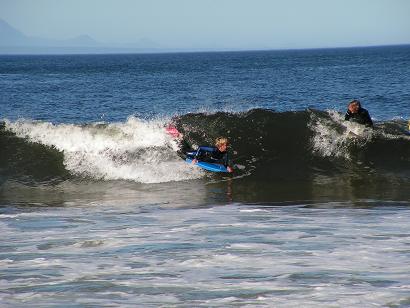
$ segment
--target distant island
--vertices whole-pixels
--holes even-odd
[[[161,47],[154,42],[146,38],[140,39],[135,43],[116,47],[111,46],[97,41],[88,35],[82,35],[69,39],[63,40],[49,39],[45,38],[28,36],[23,33],[12,26],[0,18],[0,54],[63,54],[72,53],[76,54],[91,53],[125,53],[148,52],[159,52]]]

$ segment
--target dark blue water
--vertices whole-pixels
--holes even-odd
[[[354,98],[360,99],[374,119],[385,120],[400,117],[407,119],[410,115],[410,46],[393,47],[282,51],[165,54],[34,56],[0,56],[0,116],[9,119],[26,118],[56,122],[70,123],[104,121],[122,121],[130,115],[148,118],[160,115],[181,114],[196,111],[241,111],[258,107],[277,111],[300,110],[311,108],[322,110],[330,109],[344,112],[348,101]]]
[[[410,46],[320,50],[131,55],[0,56],[0,245],[0,307],[243,307],[408,307],[410,283],[409,231],[410,207],[410,140],[407,124],[410,114]],[[185,163],[178,155],[179,144],[164,131],[171,121],[192,146],[212,143],[216,136],[229,137],[234,173],[227,175],[210,174]],[[374,119],[374,129],[344,121],[346,105],[353,98],[359,99]]]
[[[141,184],[161,183],[202,178],[209,176],[190,170],[176,154],[176,145],[165,132],[164,127],[171,121],[179,128],[190,147],[212,143],[217,136],[229,137],[235,170],[231,189],[223,186],[222,193],[208,194],[205,203],[212,203],[225,198],[227,189],[234,192],[227,200],[241,202],[265,202],[291,200],[349,200],[353,197],[395,200],[406,200],[408,196],[410,153],[407,120],[410,116],[410,46],[279,51],[160,54],[36,56],[0,56],[0,114],[6,123],[0,130],[0,145],[2,149],[0,164],[0,183],[14,181],[26,185],[54,185],[66,181],[130,181]],[[376,124],[373,130],[366,130],[345,121],[343,117],[348,102],[354,98],[360,99]]]

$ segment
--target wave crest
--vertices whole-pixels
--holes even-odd
[[[345,121],[339,113],[332,111],[275,112],[263,109],[254,109],[246,112],[236,113],[224,112],[187,114],[171,119],[192,146],[212,144],[215,138],[222,135],[230,139],[232,156],[236,169],[235,174],[259,181],[273,179],[288,179],[297,180],[338,173],[361,173],[370,169],[377,174],[410,179],[410,139],[405,122],[399,120],[376,123],[375,129],[368,129]],[[166,133],[164,128],[170,120],[145,120],[130,116],[124,123],[96,123],[84,125],[66,124],[54,124],[47,122],[20,120],[13,122],[6,120],[0,131],[0,142],[3,148],[0,166],[1,177],[24,181],[47,181],[79,176],[96,180],[129,180],[142,183],[156,183],[200,178],[206,174],[186,164],[177,154],[178,146]]]

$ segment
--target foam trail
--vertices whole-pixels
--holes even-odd
[[[54,148],[64,154],[64,165],[71,173],[96,179],[113,180],[131,180],[143,183],[157,183],[197,178],[203,175],[200,171],[191,167],[183,162],[175,153],[176,146],[170,138],[164,131],[164,121],[156,120],[148,121],[139,119],[135,117],[129,117],[125,123],[95,124],[83,126],[71,124],[61,124],[57,125],[47,122],[38,122],[22,120],[11,122],[6,120],[5,124],[7,129],[13,132],[19,137]]]

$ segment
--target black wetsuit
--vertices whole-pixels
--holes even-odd
[[[229,158],[228,153],[227,151],[223,152],[219,151],[219,149],[215,147],[212,147],[200,146],[196,152],[194,158],[195,158],[201,161],[205,161],[209,162],[223,164],[226,168],[229,164]]]
[[[367,110],[363,108],[360,108],[357,113],[352,113],[348,110],[346,113],[345,118],[345,120],[350,121],[367,126],[368,127],[372,127],[373,125],[373,123]]]

